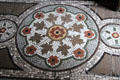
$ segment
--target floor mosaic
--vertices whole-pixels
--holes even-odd
[[[16,30],[16,25],[13,21],[9,20],[1,20],[0,23],[0,42],[5,41],[11,38],[15,35],[17,28]]]
[[[120,45],[119,40],[120,40],[119,37],[119,25],[115,24],[109,24],[111,25],[106,25],[102,28],[101,33],[101,37],[103,41],[106,45],[111,46],[109,47],[119,48],[120,47],[119,43]]]
[[[27,61],[35,65],[40,68],[54,70],[53,66],[54,68],[55,66],[55,70],[60,70],[68,68],[71,68],[80,64],[86,61],[94,52],[98,44],[98,31],[97,27],[95,23],[90,16],[83,11],[71,6],[53,5],[55,6],[47,6],[36,11],[35,11],[27,17],[24,20],[21,24],[20,28],[18,29],[17,40],[18,47],[21,54]],[[92,44],[90,43],[93,43],[94,47],[88,47]],[[71,11],[72,8],[75,11]],[[57,69],[56,67],[57,65]]]
[[[84,73],[90,69],[101,59],[104,54],[104,52],[108,52],[110,54],[115,55],[119,55],[120,49],[120,40],[120,33],[119,31],[120,19],[106,19],[102,20],[98,15],[89,8],[83,5],[76,1],[53,1],[49,2],[45,1],[43,1],[38,4],[25,11],[24,13],[17,17],[18,16],[8,15],[1,15],[0,18],[0,48],[3,48],[8,47],[9,50],[13,60],[16,65],[23,69],[23,71],[8,70],[0,70],[0,75],[5,76],[10,76],[17,77],[15,76],[33,78],[33,77],[38,78],[43,78],[54,79],[58,77],[61,79],[72,77],[73,78],[81,73]]]

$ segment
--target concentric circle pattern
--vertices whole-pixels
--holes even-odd
[[[53,70],[63,70],[72,68],[77,66],[85,62],[86,61],[93,56],[98,45],[98,30],[96,25],[94,21],[89,14],[84,11],[83,10],[72,6],[62,5],[53,5],[51,6],[47,6],[39,9],[33,12],[25,18],[21,24],[17,34],[17,42],[18,48],[22,57],[28,62],[30,63],[30,64],[42,69]],[[114,36],[117,37],[116,33]],[[90,47],[93,46],[95,47]]]
[[[6,19],[2,20],[0,22],[0,42],[4,42],[4,41],[8,40],[14,36],[17,29],[16,30],[16,25],[13,21]]]

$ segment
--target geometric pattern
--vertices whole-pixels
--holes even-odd
[[[18,48],[20,51],[23,57],[30,63],[40,68],[45,69],[52,70],[50,69],[61,70],[66,69],[66,67],[71,68],[78,65],[82,64],[84,62],[93,55],[96,47],[97,47],[98,43],[98,35],[96,34],[97,30],[96,24],[92,29],[86,22],[88,21],[89,23],[89,19],[92,19],[86,14],[84,14],[84,11],[80,10],[81,12],[77,12],[78,10],[75,11],[78,13],[72,13],[68,11],[71,7],[69,6],[57,6],[48,6],[44,8],[48,8],[50,7],[52,10],[45,12],[43,8],[43,11],[41,11],[41,9],[36,11],[30,16],[27,17],[32,18],[31,21],[28,22],[28,19],[25,19],[23,22],[27,21],[29,24],[27,25],[22,25],[18,31],[17,40]],[[91,51],[89,50],[90,48],[86,46],[90,45],[89,42],[93,42],[95,46]],[[70,60],[74,60],[73,61],[78,63],[76,64],[75,64],[72,62],[68,62],[70,63],[63,64],[64,61],[68,61],[67,62]],[[34,62],[29,60],[33,60],[35,61],[37,60],[39,62]],[[67,66],[72,63],[74,66]],[[93,20],[91,24],[95,24]],[[21,42],[23,41],[21,39],[25,40],[25,42]],[[25,43],[22,45],[21,47],[21,43]],[[37,59],[35,58],[37,55]],[[60,67],[63,66],[64,64],[64,67]],[[41,61],[44,60],[44,62]],[[95,30],[94,28],[95,26]],[[43,66],[44,64],[44,68]]]
[[[42,2],[41,2],[37,5],[32,7],[23,13],[19,16],[5,15],[0,15],[1,22],[1,26],[3,26],[0,30],[0,34],[2,34],[6,35],[7,33],[8,28],[12,25],[12,29],[11,27],[9,32],[11,32],[10,36],[6,37],[5,38],[0,44],[0,48],[3,48],[8,47],[11,56],[15,64],[17,64],[21,69],[22,67],[23,71],[9,70],[0,70],[0,75],[4,76],[21,77],[36,78],[40,78],[53,79],[58,78],[62,79],[69,78],[75,79],[80,77],[80,73],[85,73],[97,63],[101,59],[104,54],[104,52],[106,52],[113,55],[120,55],[119,42],[119,31],[120,19],[106,19],[102,20],[97,14],[90,9],[83,5],[78,1],[44,1]],[[8,24],[5,27],[4,24]],[[16,27],[18,27],[18,31],[17,29]],[[17,32],[16,34],[15,36],[15,32]],[[8,21],[10,20],[11,22]]]
[[[2,42],[8,40],[13,37],[16,32],[16,25],[13,21],[9,20],[4,20],[6,19],[0,21],[0,42]]]
[[[120,48],[120,25],[115,24],[117,25],[114,24],[111,24],[109,25],[105,25],[101,30],[101,37],[104,43],[109,46],[115,48]]]

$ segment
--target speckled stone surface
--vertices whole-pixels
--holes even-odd
[[[33,78],[54,79],[65,79],[76,80],[81,79],[79,80],[85,79],[85,80],[89,79],[96,80],[117,79],[119,80],[119,78],[113,77],[92,75],[88,75],[84,74],[90,69],[101,59],[104,54],[104,52],[106,52],[111,55],[120,55],[120,45],[118,45],[119,41],[120,33],[119,31],[120,19],[102,19],[93,11],[88,7],[90,6],[86,6],[82,3],[78,1],[41,1],[40,3],[34,6],[32,6],[34,4],[28,5],[33,7],[28,9],[23,13],[16,16],[12,15],[0,15],[0,20],[1,18],[0,25],[0,38],[1,42],[0,43],[0,48],[5,48],[6,46],[9,50],[9,53],[13,60],[16,65],[22,69],[23,69],[23,71],[17,70],[8,70],[0,69],[0,76],[13,77],[21,77],[26,78],[24,77]]]

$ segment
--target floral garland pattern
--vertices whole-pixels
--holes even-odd
[[[85,22],[86,20],[86,15],[82,13],[73,14],[69,12],[63,7],[59,7],[54,10],[56,11],[46,13],[42,12],[36,12],[34,15],[34,21],[29,25],[25,25],[21,30],[21,35],[25,37],[28,44],[27,44],[24,50],[24,53],[28,56],[38,55],[38,56],[42,57],[46,60],[46,64],[51,67],[55,67],[59,65],[61,61],[61,60],[66,59],[72,57],[75,59],[80,60],[85,59],[88,53],[87,52],[85,48],[85,45],[86,47],[88,41],[94,39],[96,36],[95,31],[91,29],[89,29]]]

